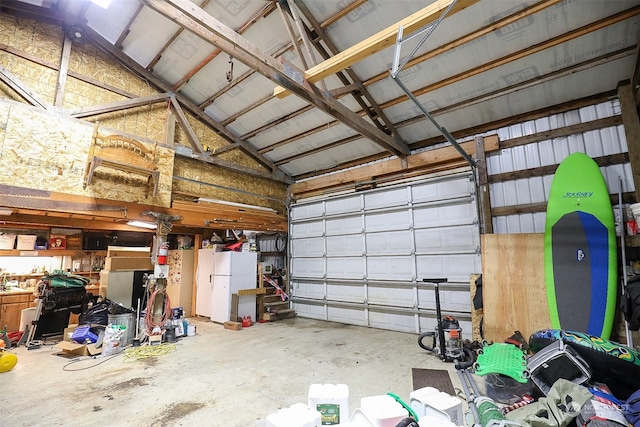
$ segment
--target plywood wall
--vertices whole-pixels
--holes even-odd
[[[502,342],[518,329],[527,340],[531,333],[541,329],[550,328],[551,324],[547,303],[544,272],[544,234],[482,234],[482,253],[484,338],[489,341]]]
[[[191,147],[183,130],[176,124],[173,141],[167,138],[167,120],[170,115],[169,104],[165,102],[87,117],[80,121],[69,118],[69,112],[80,108],[157,94],[159,90],[101,50],[89,42],[72,45],[63,97],[63,105],[46,111],[27,106],[26,101],[8,86],[0,81],[0,183],[72,194],[170,207],[171,199],[198,196],[268,207],[283,211],[287,186],[268,179],[242,174],[191,159],[182,159],[174,164],[174,148],[176,144]],[[64,37],[62,27],[0,14],[0,64],[45,104],[53,104]],[[158,167],[161,173],[159,193],[156,198],[146,197],[145,178],[125,173],[99,168],[90,187],[83,189],[83,177],[92,136],[92,124],[97,121],[105,134],[121,133],[147,144],[158,145]],[[215,130],[185,111],[188,121],[202,144],[214,150],[229,144]],[[239,148],[221,154],[220,159],[264,173],[269,171],[259,162]],[[174,175],[184,177],[188,180],[173,179]]]
[[[156,164],[160,173],[159,193],[156,199],[146,195],[146,178],[114,170],[97,169],[92,185],[84,188],[84,176],[94,129],[92,124],[60,117],[26,106],[0,101],[0,128],[5,129],[0,135],[0,184],[92,197],[162,206],[170,206],[174,151],[158,146]]]

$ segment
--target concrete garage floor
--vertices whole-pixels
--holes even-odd
[[[348,384],[350,394],[350,413],[359,406],[360,398],[393,392],[408,403],[412,385],[411,368],[446,369],[455,387],[460,389],[460,383],[452,363],[445,363],[419,347],[416,335],[300,318],[255,325],[239,331],[225,330],[223,326],[195,318],[189,321],[196,325],[197,336],[180,338],[175,344],[176,351],[166,355],[126,362],[121,354],[112,358],[86,358],[70,364],[70,359],[55,355],[58,351],[49,345],[36,350],[28,350],[23,346],[14,350],[20,360],[13,370],[0,375],[0,425],[7,426],[200,426],[248,427],[265,425],[266,416],[295,403],[306,403],[309,386],[314,383]]]

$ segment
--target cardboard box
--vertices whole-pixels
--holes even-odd
[[[69,324],[67,328],[64,329],[63,334],[63,340],[66,341],[70,342],[71,341],[71,337],[73,333],[78,325],[78,324],[73,323],[75,324]]]
[[[153,270],[153,266],[150,259],[147,253],[147,257],[118,257],[114,258],[108,257],[105,260],[105,265],[104,269],[108,271],[116,271],[139,270]]]
[[[79,344],[67,341],[62,341],[55,345],[55,349],[56,348],[62,351],[56,354],[56,355],[70,358],[82,356],[94,356],[100,354],[102,351],[102,349],[96,347],[95,344]]]

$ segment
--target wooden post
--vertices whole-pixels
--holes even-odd
[[[638,117],[637,106],[635,101],[634,90],[631,86],[630,82],[628,80],[618,83],[618,95],[621,107],[622,116],[627,143],[635,191],[635,198],[636,202],[640,200],[640,121]]]
[[[497,134],[483,138],[478,136],[475,140],[476,146],[476,157],[478,185],[479,210],[480,230],[481,234],[493,234],[492,221],[492,216],[488,178],[485,150],[484,151],[485,140],[492,138],[498,139]]]

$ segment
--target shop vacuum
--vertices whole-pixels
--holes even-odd
[[[434,283],[437,320],[435,331],[424,332],[418,336],[418,343],[421,348],[434,353],[445,362],[452,362],[456,361],[463,364],[462,367],[471,366],[475,360],[475,355],[472,350],[464,347],[462,336],[462,331],[457,320],[451,316],[442,317],[439,292],[439,285],[448,281],[448,278],[424,278],[423,282]],[[428,337],[432,337],[432,343],[430,347],[422,341]]]

